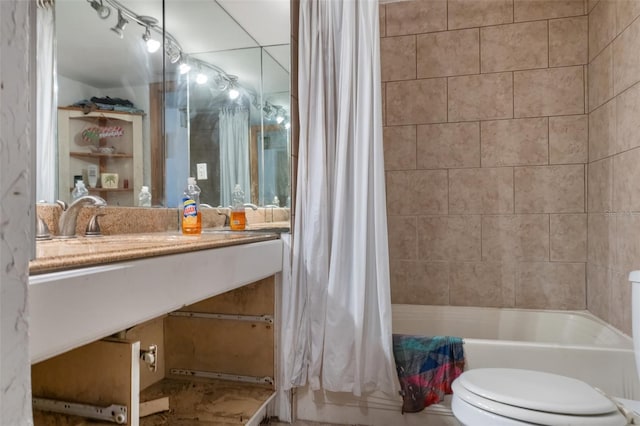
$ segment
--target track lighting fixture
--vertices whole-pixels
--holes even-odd
[[[237,76],[233,75],[229,75],[228,78],[228,95],[229,99],[234,100],[238,98],[240,94],[237,84]]]
[[[181,52],[179,48],[175,43],[168,39],[166,41],[166,46],[165,50],[167,55],[167,57],[172,64],[174,64],[181,60]]]
[[[285,119],[284,114],[283,108],[279,107],[276,107],[276,115],[275,117],[277,124],[281,124],[284,120]]]
[[[149,53],[153,53],[157,51],[160,47],[161,43],[158,41],[152,38],[151,37],[150,31],[148,27],[147,27],[145,32],[142,37],[145,42],[147,46],[147,49]]]
[[[118,11],[118,21],[116,25],[117,26],[112,27],[111,30],[112,31],[118,35],[121,40],[124,36],[124,32],[123,32],[125,27],[129,22],[123,15],[121,10],[119,8]]]
[[[207,75],[202,72],[202,70],[199,70],[199,72],[196,77],[196,83],[201,84],[199,85],[205,84],[208,80],[208,79]]]
[[[95,9],[98,15],[101,19],[106,19],[110,16],[111,10],[109,7],[104,5],[102,0],[86,0],[90,3],[91,7]]]

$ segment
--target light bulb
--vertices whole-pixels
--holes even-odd
[[[196,83],[201,84],[201,85],[206,83],[208,79],[208,77],[204,74],[203,73],[199,73],[196,77]]]
[[[286,129],[290,129],[291,125],[290,122],[286,122],[284,126]]]
[[[161,44],[159,41],[149,38],[146,42],[147,45],[147,49],[149,53],[153,53],[157,51],[160,48]]]
[[[229,89],[228,95],[231,100],[233,100],[237,99],[240,94],[239,91],[235,88],[233,87]]]
[[[182,62],[179,66],[179,70],[180,74],[185,74],[189,72],[191,68],[189,64],[185,62]]]

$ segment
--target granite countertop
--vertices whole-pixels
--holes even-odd
[[[275,232],[257,231],[234,231],[215,229],[204,229],[202,234],[194,236],[183,235],[178,232],[165,232],[111,235],[96,237],[80,237],[69,239],[55,239],[36,242],[36,259],[29,262],[29,270],[31,275],[129,260],[231,246],[278,239],[279,235]]]

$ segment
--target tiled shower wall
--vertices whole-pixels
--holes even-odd
[[[393,303],[489,306],[558,309],[585,309],[587,305],[586,271],[587,249],[586,177],[588,157],[588,129],[586,77],[589,56],[587,3],[582,0],[414,0],[380,5],[385,161],[392,295]],[[592,91],[597,100],[605,95]]]
[[[588,226],[587,303],[590,311],[627,333],[631,333],[631,313],[630,308],[631,290],[628,280],[629,271],[640,268],[640,21],[640,1],[614,0],[589,1],[589,155],[588,178]]]

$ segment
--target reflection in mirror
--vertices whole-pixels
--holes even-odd
[[[57,172],[51,171],[40,180],[57,181],[54,197],[68,200],[75,180],[82,179],[90,186],[90,192],[103,196],[112,205],[137,205],[137,194],[143,184],[151,187],[153,205],[176,207],[188,176],[196,176],[203,191],[202,201],[212,205],[227,205],[231,185],[242,182],[248,202],[266,205],[276,200],[285,207],[289,189],[289,165],[281,159],[289,150],[289,134],[286,120],[277,123],[277,114],[270,115],[271,108],[278,106],[286,117],[289,113],[289,0],[250,0],[239,2],[231,0],[57,0],[55,10],[58,104]],[[149,50],[153,40],[163,42],[154,53]],[[238,89],[238,98],[229,99],[230,89]],[[199,74],[208,75],[207,83],[197,79]],[[38,152],[45,152],[39,138]],[[238,23],[250,28],[246,32]],[[276,173],[271,167],[282,167]]]

